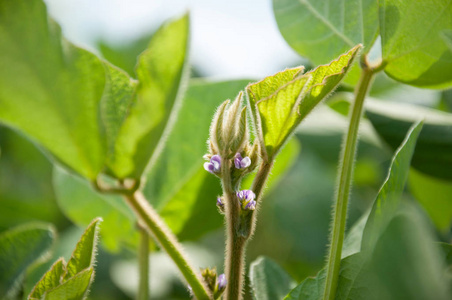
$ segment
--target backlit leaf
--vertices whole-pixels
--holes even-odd
[[[95,256],[97,251],[97,243],[98,237],[99,225],[102,220],[100,218],[94,220],[87,228],[78,242],[74,251],[66,266],[67,271],[65,275],[65,280],[72,277],[86,269],[92,267],[94,263]]]
[[[266,155],[269,159],[273,158],[277,154],[281,147],[299,124],[306,116],[319,102],[333,91],[344,77],[361,46],[358,45],[332,62],[328,65],[319,66],[319,67],[302,75],[303,68],[301,67],[286,70],[264,79],[256,83],[251,84],[246,88],[248,99],[257,133],[257,136]]]
[[[0,91],[0,121],[24,133],[43,146],[58,160],[88,178],[95,178],[103,166],[105,153],[104,137],[98,109],[105,85],[105,70],[101,61],[94,55],[63,40],[58,25],[48,18],[44,3],[39,0],[5,0],[0,3]]]
[[[118,133],[113,154],[109,159],[108,166],[116,177],[123,178],[129,177],[140,178],[151,158],[156,156],[162,149],[165,138],[174,123],[183,95],[183,89],[188,75],[186,65],[189,34],[189,17],[186,15],[181,18],[162,26],[153,37],[146,50],[140,55],[136,69],[137,77],[139,81],[136,91],[136,101],[130,106],[128,115]]]

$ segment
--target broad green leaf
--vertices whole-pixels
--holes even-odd
[[[44,275],[40,280],[35,286],[29,296],[29,299],[41,299],[46,291],[53,289],[60,285],[64,275],[66,271],[65,268],[66,263],[63,258],[58,259],[52,266],[50,270],[44,274]]]
[[[413,167],[429,175],[448,180],[452,180],[452,147],[452,114],[438,111],[408,104],[397,103],[385,101],[372,101],[372,99],[366,99],[366,114],[376,131],[393,150],[400,144],[404,137],[406,132],[413,122],[424,118],[424,126],[419,136],[412,162]]]
[[[407,205],[401,207],[399,214],[392,219],[374,247],[370,259],[369,273],[374,277],[371,294],[377,295],[376,299],[396,300],[401,299],[452,299],[448,279],[443,275],[446,267],[439,248],[434,243],[434,234],[426,224],[414,207]],[[361,279],[365,279],[365,273]]]
[[[107,139],[108,153],[109,159],[113,156],[115,148],[115,142],[121,127],[127,116],[135,96],[137,82],[129,77],[125,72],[108,63],[105,63],[106,71],[106,87],[101,102],[101,115]]]
[[[15,293],[15,289],[19,286],[22,279],[26,271],[32,266],[45,261],[49,255],[55,239],[56,232],[52,226],[43,224],[26,224],[1,233],[0,236],[0,296],[2,299],[8,295],[11,296]]]
[[[380,8],[380,30],[383,60],[387,63],[384,71],[392,78],[407,84],[423,87],[436,88],[444,88],[452,85],[452,54],[442,37],[443,30],[452,28],[452,0],[419,0],[415,1],[381,0],[379,4]]]
[[[58,160],[88,178],[95,178],[103,166],[105,153],[104,137],[98,109],[105,85],[105,70],[101,61],[94,55],[63,40],[58,25],[48,18],[44,3],[40,0],[5,0],[0,3],[0,91],[0,121],[24,133],[43,146]]]
[[[103,219],[97,218],[89,225],[78,242],[74,251],[66,266],[67,271],[64,277],[65,281],[86,269],[92,267],[95,261],[95,257],[97,250],[97,243],[99,232],[99,225],[102,220]]]
[[[313,61],[316,65],[329,61],[356,45],[360,43],[364,45],[366,54],[369,50],[378,34],[378,4],[377,0],[344,0],[338,1],[316,0],[273,0],[274,11],[276,20],[279,28],[283,36],[292,48],[294,48],[299,54],[308,58]]]
[[[419,122],[412,126],[407,134],[405,139],[394,155],[388,175],[383,185],[378,194],[366,223],[362,239],[361,249],[372,249],[377,241],[380,235],[385,229],[397,211],[401,202],[401,198],[408,177],[411,161],[419,134],[422,129],[422,123]]]
[[[132,177],[140,178],[151,158],[156,157],[163,147],[163,143],[173,124],[179,107],[181,103],[183,88],[188,75],[186,66],[189,31],[189,17],[186,15],[181,18],[165,25],[155,34],[146,50],[140,55],[136,69],[137,77],[139,81],[136,92],[137,97],[130,109],[128,116],[119,130],[114,148],[114,154],[109,158],[108,166],[115,175],[120,178]]]
[[[271,260],[265,257],[259,257],[250,265],[250,281],[254,299],[264,300],[281,299],[295,286],[294,280],[277,264]]]
[[[207,151],[206,141],[208,137],[211,120],[217,106],[226,99],[235,97],[250,81],[246,80],[234,80],[236,81],[214,82],[193,81],[190,85],[182,105],[179,117],[158,160],[148,175],[143,191],[146,197],[160,212],[171,229],[182,239],[195,239],[207,232],[223,225],[222,216],[218,214],[215,203],[217,197],[221,192],[221,188],[217,178],[203,169],[204,160],[202,157]],[[198,221],[202,218],[203,222]]]
[[[409,178],[409,188],[412,194],[424,208],[429,215],[433,222],[439,230],[445,233],[449,231],[452,223],[452,182],[438,179],[421,173],[414,170],[411,170]]]
[[[123,247],[129,248],[138,245],[138,235],[135,228],[136,218],[133,212],[126,204],[121,196],[108,194],[101,194],[94,190],[91,184],[85,180],[73,175],[61,168],[55,167],[53,177],[53,185],[59,206],[65,215],[76,224],[82,227],[88,226],[93,219],[97,217],[102,217],[103,221],[103,226],[101,240],[104,246],[111,252],[118,252]]]
[[[320,66],[309,72],[302,74],[303,67],[290,69],[280,72],[272,76],[267,77],[259,82],[248,85],[246,89],[248,100],[252,113],[253,119],[256,129],[256,133],[261,145],[269,159],[274,158],[282,146],[300,123],[306,116],[319,102],[333,91],[344,77],[361,46],[357,45],[349,51],[327,65]]]
[[[44,295],[43,300],[59,300],[63,299],[70,300],[80,300],[84,299],[88,293],[88,289],[91,282],[94,271],[93,266],[78,273],[57,287],[51,290],[47,291]]]

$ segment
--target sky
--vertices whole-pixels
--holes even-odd
[[[164,21],[181,15],[189,10],[191,19],[191,38],[190,61],[204,76],[219,79],[252,78],[258,79],[295,65],[303,63],[301,57],[290,48],[279,32],[273,15],[271,0],[230,0],[226,1],[210,0],[83,0],[45,0],[50,14],[62,27],[64,36],[71,41],[80,46],[93,50],[99,38],[114,45],[127,43],[156,30]]]

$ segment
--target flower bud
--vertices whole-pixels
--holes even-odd
[[[226,287],[227,283],[226,277],[225,274],[222,274],[218,276],[217,286],[217,290],[220,291],[224,291]]]
[[[247,126],[247,116],[246,107],[242,108],[242,92],[240,92],[236,99],[229,105],[229,100],[223,102],[217,110],[212,121],[210,129],[210,138],[208,142],[211,155],[219,154],[226,159],[231,159],[238,152],[242,152],[248,143],[249,134]]]
[[[211,154],[216,154],[220,152],[220,149],[224,147],[223,126],[225,112],[230,100],[226,100],[220,105],[215,114],[212,121],[210,129],[210,133],[209,146]]]
[[[217,201],[216,204],[218,208],[221,213],[224,213],[224,209],[225,209],[224,205],[224,201],[223,201],[222,197],[217,197]]]

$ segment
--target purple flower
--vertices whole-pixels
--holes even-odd
[[[216,173],[218,173],[220,171],[221,161],[221,157],[218,155],[213,155],[210,160],[210,162],[208,162],[204,163],[204,166],[205,170],[213,174]]]
[[[225,274],[222,274],[218,276],[218,290],[224,290],[227,284],[227,282]]]
[[[237,192],[237,196],[241,202],[248,202],[255,199],[256,197],[256,196],[253,191],[249,190],[244,190]]]
[[[251,159],[248,157],[243,158],[240,153],[237,153],[235,156],[234,161],[235,167],[238,169],[242,169],[247,167],[251,165]]]
[[[224,203],[222,201],[221,197],[217,197],[217,206],[222,207],[224,207]]]
[[[256,202],[257,201],[251,200],[246,204],[244,209],[247,210],[255,210]]]
[[[256,196],[253,191],[249,190],[244,190],[237,192],[237,196],[240,202],[241,202],[241,206],[243,210],[255,210],[256,205],[256,201],[255,200]]]

